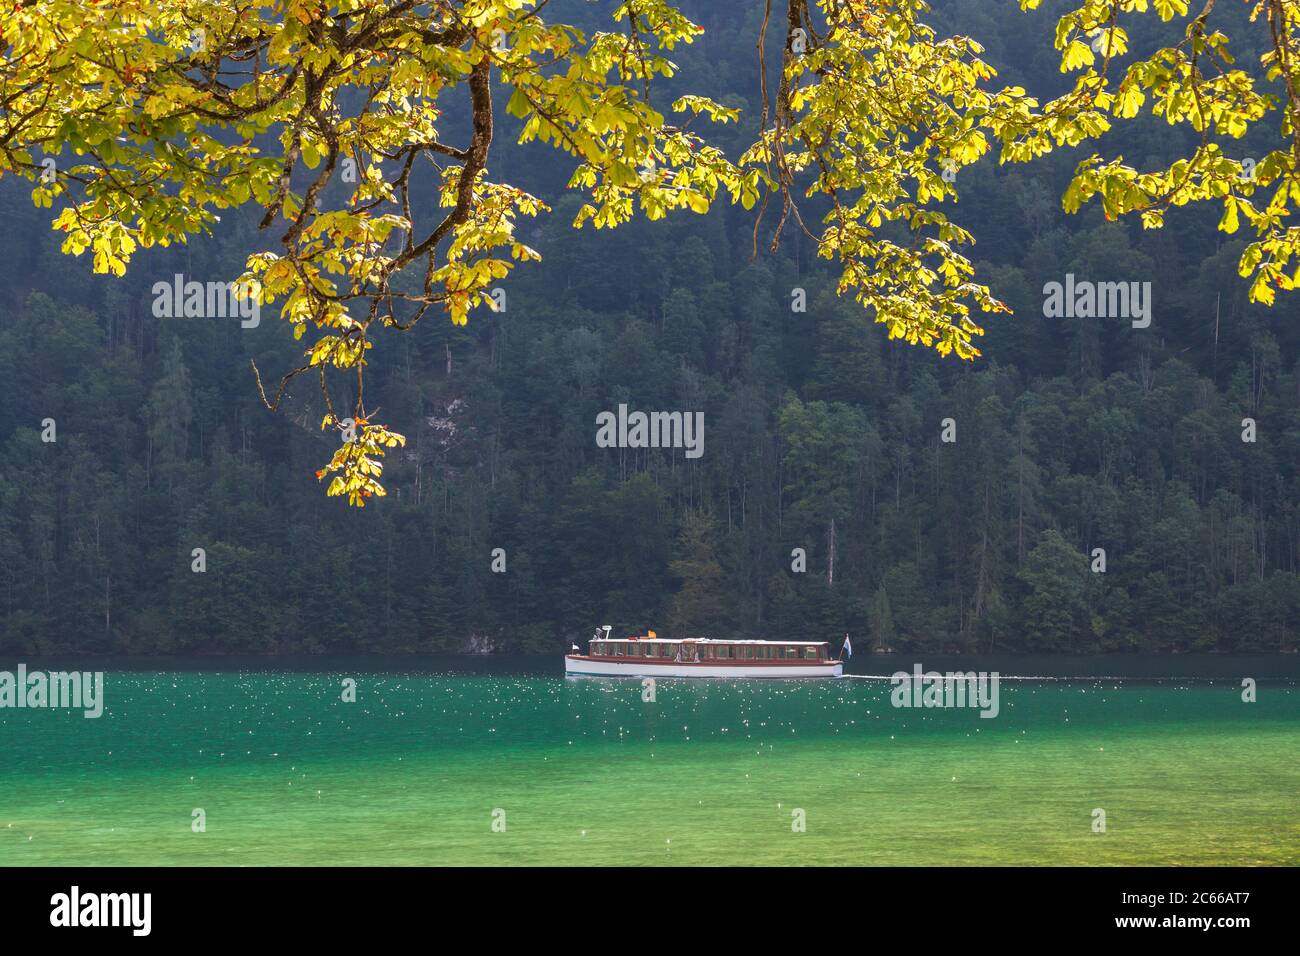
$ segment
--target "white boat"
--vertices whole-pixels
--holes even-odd
[[[571,653],[565,656],[566,675],[579,676],[773,678],[840,677],[844,662],[830,658],[829,642],[745,640],[689,639],[659,639],[652,630],[646,636],[609,639],[609,627],[604,627],[604,635],[592,639],[587,654]]]

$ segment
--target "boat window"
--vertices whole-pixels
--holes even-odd
[[[732,648],[728,646],[724,645],[717,648],[717,656],[720,658],[730,658],[732,655]]]
[[[806,647],[804,650],[804,657],[807,659],[816,659],[818,656],[818,651],[816,647]]]
[[[786,658],[796,658],[798,653],[798,648],[791,646],[786,646],[784,649]]]
[[[751,645],[745,645],[739,648],[741,655],[744,659],[754,659],[754,647]]]

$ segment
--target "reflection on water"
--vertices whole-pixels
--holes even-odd
[[[997,671],[1004,677],[1073,678],[1111,678],[1119,680],[1238,680],[1247,675],[1259,680],[1300,680],[1300,655],[1238,655],[1218,654],[990,655],[858,654],[845,664],[845,675],[886,677],[899,670],[910,672],[918,661],[928,670]],[[190,672],[266,671],[292,673],[423,673],[427,674],[548,676],[563,675],[563,657],[558,654],[551,656],[488,655],[478,656],[360,656],[161,658],[137,657],[89,657],[22,660],[30,669],[61,670],[100,670]],[[19,661],[0,660],[0,669],[13,669]]]

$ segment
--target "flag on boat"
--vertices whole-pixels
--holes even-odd
[[[848,634],[846,633],[841,651],[841,659],[851,659],[852,653],[852,646]]]
[[[572,651],[576,652],[579,651],[579,646],[576,644],[571,644]]]

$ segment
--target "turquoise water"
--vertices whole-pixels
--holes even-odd
[[[1239,674],[1264,674],[1277,663],[1214,661],[1215,679],[1120,680],[1113,677],[1002,681],[999,717],[981,720],[977,711],[893,708],[888,680],[865,678],[830,681],[657,681],[654,701],[645,701],[639,680],[564,679],[558,661],[330,664],[330,670],[121,670],[107,664],[105,716],[90,721],[74,710],[0,710],[0,864],[489,864],[1294,864],[1300,861],[1300,695],[1293,673],[1261,681],[1256,703],[1242,702]],[[869,660],[854,667],[884,673],[912,666]],[[1090,661],[1074,674],[1115,672],[1113,661]],[[342,700],[343,678],[356,679],[356,702]],[[1022,673],[1042,675],[1042,662],[1020,662]],[[1105,833],[1094,832],[1094,810],[1105,810]],[[1178,674],[1198,671],[1197,662],[1180,661]],[[195,810],[202,810],[205,831],[194,831]]]

